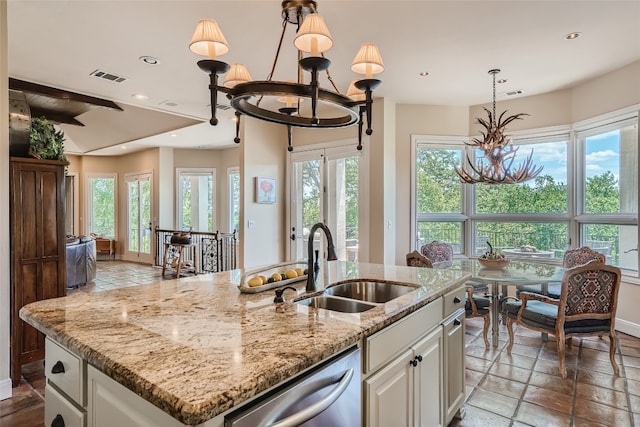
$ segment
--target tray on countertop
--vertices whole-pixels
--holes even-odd
[[[239,288],[240,292],[245,293],[257,293],[284,286],[307,279],[308,275],[298,276],[298,277],[265,284],[260,286],[251,287],[247,285],[247,280],[257,275],[263,275],[268,278],[274,273],[281,273],[288,269],[294,269],[299,266],[305,270],[308,266],[306,261],[292,261],[290,262],[281,263],[259,268],[246,272],[241,278]]]

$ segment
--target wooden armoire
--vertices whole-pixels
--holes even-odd
[[[44,359],[44,336],[19,318],[20,307],[32,302],[66,295],[66,279],[65,202],[64,179],[66,162],[26,158],[10,157],[10,201],[11,295],[11,378],[14,386],[19,385],[23,363]]]

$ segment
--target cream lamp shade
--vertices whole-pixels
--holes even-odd
[[[189,47],[192,52],[199,55],[208,57],[210,59],[215,60],[219,56],[223,55],[229,51],[229,46],[222,32],[216,22],[216,21],[209,19],[204,19],[199,21],[192,37]]]
[[[371,78],[372,75],[380,73],[384,71],[384,66],[378,47],[374,44],[363,44],[354,59],[351,68],[354,72],[365,75],[365,78]]]
[[[333,45],[333,41],[330,33],[322,17],[318,14],[309,14],[304,20],[294,40],[294,45],[301,51],[310,53],[314,57],[321,53],[330,49]]]
[[[232,88],[241,83],[245,83],[251,81],[252,79],[245,65],[243,64],[235,63],[231,65],[230,70],[226,75],[223,85],[228,88]]]
[[[355,83],[358,79],[355,79],[351,81],[351,82],[345,95],[355,101],[364,101],[366,98],[364,91],[359,89],[355,87]]]

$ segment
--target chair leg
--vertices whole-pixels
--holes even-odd
[[[509,336],[509,343],[507,347],[507,353],[510,354],[514,343],[513,322],[513,320],[509,317],[507,317],[507,328]]]
[[[557,344],[557,348],[559,363],[559,367],[561,377],[566,379],[567,375],[565,364],[565,344],[564,333],[557,333],[556,336]]]
[[[572,337],[570,337],[566,339],[567,346],[570,348],[572,348]]]
[[[488,314],[483,316],[484,320],[483,337],[485,344],[486,349],[490,349],[490,344],[488,340],[488,332],[490,324],[490,315]]]
[[[610,341],[610,345],[609,352],[610,359],[614,372],[615,376],[619,376],[619,368],[615,360],[615,354],[617,345],[616,343],[616,339],[615,332],[609,334]]]

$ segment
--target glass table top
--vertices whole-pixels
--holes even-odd
[[[455,260],[442,262],[433,264],[433,268],[452,268],[470,272],[473,280],[485,282],[524,284],[554,281],[561,281],[565,270],[559,266],[532,261],[511,260],[509,264],[505,267],[500,269],[487,268],[483,266],[475,259],[455,259]]]

